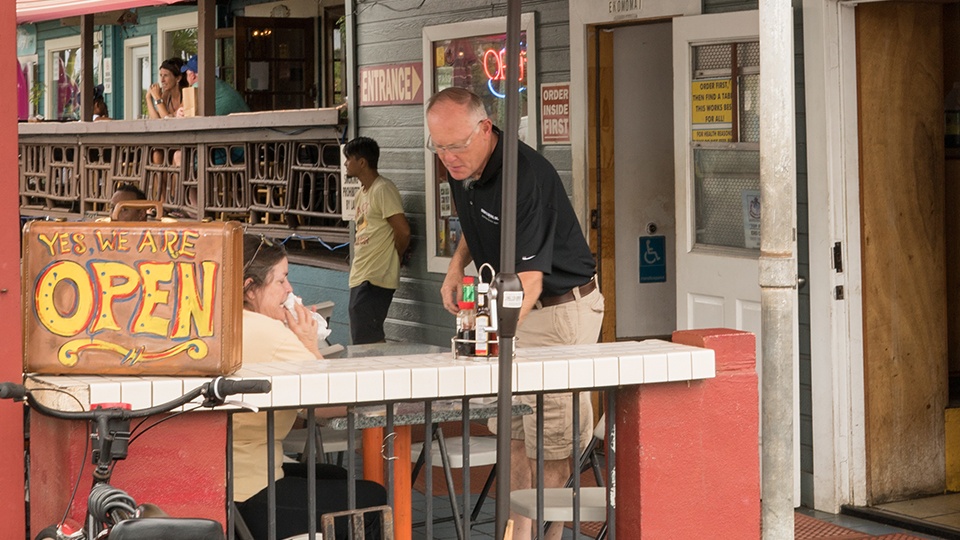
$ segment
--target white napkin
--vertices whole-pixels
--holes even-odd
[[[318,313],[314,311],[309,311],[313,317],[317,322],[317,326],[318,340],[325,340],[332,332],[328,327],[326,320]],[[291,292],[283,303],[284,307],[289,310],[296,320],[297,318],[297,314],[294,308],[294,303],[303,305],[302,299]]]

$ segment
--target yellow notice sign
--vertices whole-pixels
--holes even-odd
[[[696,129],[692,131],[692,140],[699,142],[729,142],[733,141],[732,133],[732,129]]]
[[[732,86],[730,78],[718,79],[695,81],[691,84],[692,124],[731,123],[733,118],[732,95],[731,90]]]

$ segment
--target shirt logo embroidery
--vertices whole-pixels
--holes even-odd
[[[524,261],[528,261],[534,258],[535,258],[536,255],[531,255],[529,256],[525,256],[521,257],[521,260]]]
[[[499,217],[492,214],[485,209],[481,208],[480,211],[483,218],[490,222],[494,224],[499,225]]]

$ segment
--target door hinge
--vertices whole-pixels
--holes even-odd
[[[838,300],[843,300],[844,298],[844,287],[841,285],[837,285],[839,286],[835,286],[834,293],[835,299]]]
[[[599,228],[599,213],[597,209],[592,209],[590,217],[590,227],[595,230]]]
[[[835,242],[833,249],[833,267],[837,273],[843,273],[842,247],[842,242]]]

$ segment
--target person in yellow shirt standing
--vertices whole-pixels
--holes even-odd
[[[356,207],[354,252],[349,279],[350,294],[349,309],[351,339],[353,344],[385,342],[383,326],[394,293],[399,284],[400,261],[410,242],[410,227],[404,213],[399,191],[393,182],[378,174],[379,146],[372,138],[358,137],[344,144],[346,174],[360,179],[362,187],[355,200]]]

